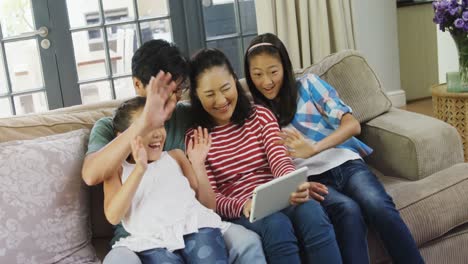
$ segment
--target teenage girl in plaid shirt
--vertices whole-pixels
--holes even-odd
[[[318,160],[322,161],[322,172],[308,179],[325,184],[328,188],[328,194],[322,198],[322,205],[327,212],[333,224],[344,263],[370,263],[367,245],[367,223],[378,233],[394,263],[424,263],[412,235],[396,209],[392,199],[386,192],[382,185],[364,162],[362,158],[370,154],[373,150],[353,136],[360,134],[360,123],[353,117],[351,108],[342,101],[334,88],[314,74],[308,73],[295,80],[289,56],[284,45],[278,37],[269,33],[253,38],[245,55],[244,64],[247,83],[256,103],[265,106],[274,112],[282,129],[280,142],[288,148],[290,157],[295,158],[295,164],[308,165],[311,171]]]

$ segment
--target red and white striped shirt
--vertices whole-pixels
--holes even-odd
[[[208,178],[216,195],[216,212],[226,219],[240,218],[244,204],[252,197],[253,190],[259,185],[268,182],[277,177],[287,174],[295,169],[291,159],[286,154],[286,147],[273,143],[281,138],[276,133],[280,131],[276,118],[270,110],[262,106],[255,105],[249,118],[241,128],[231,123],[216,127],[211,131],[212,143],[205,164]],[[187,147],[188,141],[193,134],[193,128],[186,132],[185,142]]]

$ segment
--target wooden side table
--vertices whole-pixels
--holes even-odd
[[[464,151],[464,157],[466,162],[468,162],[468,93],[451,93],[447,92],[447,84],[441,84],[439,85],[434,85],[432,88],[432,98],[434,115],[439,119],[455,127],[458,131],[462,139]]]

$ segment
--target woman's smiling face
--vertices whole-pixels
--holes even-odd
[[[236,83],[234,78],[226,67],[222,66],[215,66],[206,70],[200,74],[197,80],[197,86],[196,93],[204,109],[213,119],[217,125],[223,125],[229,123],[234,112],[237,103],[238,95],[236,87]]]

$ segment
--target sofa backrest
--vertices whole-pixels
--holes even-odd
[[[91,129],[94,123],[101,117],[112,115],[113,111],[123,100],[114,100],[101,103],[68,107],[41,113],[17,116],[6,118],[0,118],[0,143],[13,140],[20,140],[29,139],[61,133],[83,128]]]

